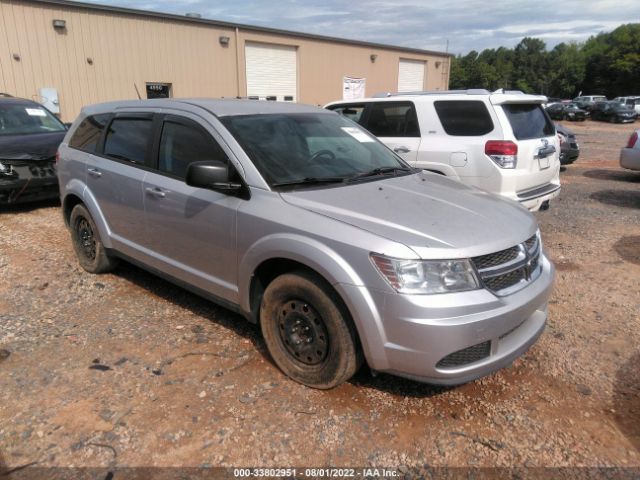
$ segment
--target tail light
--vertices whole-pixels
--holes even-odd
[[[513,141],[497,141],[491,140],[486,142],[485,147],[485,154],[489,156],[500,168],[508,169],[512,169],[516,168],[518,147]]]
[[[627,144],[626,148],[634,148],[635,145],[638,139],[638,134],[636,130],[630,137]]]
[[[60,159],[60,152],[58,151],[56,151],[55,158],[55,164],[57,165],[59,163]]]

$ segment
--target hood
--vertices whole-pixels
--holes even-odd
[[[491,253],[510,247],[527,239],[535,233],[537,226],[535,218],[525,209],[515,202],[472,188],[438,174],[419,173],[411,175],[389,178],[384,180],[327,188],[281,193],[283,200],[290,204],[337,220],[407,246],[412,249],[422,258],[462,258]]]
[[[55,157],[56,152],[67,131],[61,132],[24,135],[18,135],[0,136],[0,159],[9,160],[43,160]]]

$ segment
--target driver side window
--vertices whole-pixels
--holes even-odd
[[[158,156],[158,170],[164,172],[181,179],[185,178],[188,165],[193,162],[200,161],[214,161],[228,162],[228,157],[216,141],[206,132],[194,123],[180,121],[166,120],[163,125]]]

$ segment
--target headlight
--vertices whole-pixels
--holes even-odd
[[[3,175],[13,175],[13,173],[12,166],[9,164],[3,164],[1,161],[0,164],[0,174]]]
[[[479,289],[479,284],[474,269],[468,259],[454,260],[408,260],[391,258],[381,255],[372,253],[370,257],[378,270],[394,289],[400,293],[411,294],[432,294],[458,292]]]

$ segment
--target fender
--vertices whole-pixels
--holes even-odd
[[[294,234],[274,234],[260,239],[250,247],[244,257],[240,259],[238,275],[239,283],[240,307],[245,312],[250,312],[250,290],[253,274],[260,264],[270,259],[279,258],[296,261],[314,270],[333,286],[341,297],[350,312],[359,336],[366,358],[370,360],[384,352],[386,338],[380,313],[367,288],[352,288],[356,287],[364,287],[364,283],[348,262],[328,246],[311,238]]]
[[[98,230],[102,242],[106,249],[112,248],[111,236],[111,232],[104,216],[95,198],[85,183],[78,179],[72,178],[65,186],[66,195],[73,194],[79,197],[91,215]]]

